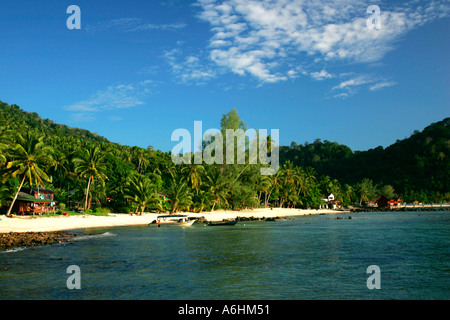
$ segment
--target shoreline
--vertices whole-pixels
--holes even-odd
[[[16,247],[30,247],[55,244],[59,243],[70,242],[80,235],[87,233],[97,228],[136,226],[145,226],[155,221],[159,213],[145,213],[141,216],[129,213],[127,214],[110,214],[106,216],[77,215],[75,216],[37,217],[27,216],[10,218],[0,214],[0,252],[11,250]],[[208,221],[214,221],[233,220],[239,217],[243,221],[261,220],[268,221],[274,221],[281,218],[310,215],[327,215],[343,213],[372,212],[379,212],[379,210],[361,210],[357,209],[345,210],[336,210],[326,209],[316,210],[277,208],[259,208],[257,209],[238,211],[228,211],[222,210],[201,213],[181,212],[176,214],[185,214],[192,218],[198,218],[201,222]],[[425,211],[416,208],[413,212]],[[386,210],[401,212],[407,210],[400,210]],[[345,219],[338,215],[336,219]],[[449,208],[445,208],[444,211],[449,211]],[[353,219],[350,215],[347,219]],[[440,210],[430,210],[433,211],[442,211]]]
[[[0,215],[0,235],[7,233],[43,232],[72,231],[81,229],[100,228],[130,226],[147,225],[156,220],[157,216],[165,214],[163,213],[145,213],[141,216],[135,214],[125,213],[112,213],[107,216],[84,215],[47,217],[18,216],[11,218],[4,215]],[[248,219],[277,218],[310,215],[367,212],[383,212],[388,211],[392,212],[413,211],[450,211],[450,207],[432,208],[419,208],[414,208],[385,209],[377,208],[355,208],[347,210],[318,209],[260,208],[240,211],[222,210],[211,212],[194,213],[190,212],[180,212],[176,214],[185,214],[193,218],[203,218],[207,221],[214,221],[233,220],[238,217]]]
[[[9,218],[3,215],[0,216],[0,234],[14,232],[41,232],[64,231],[95,228],[143,225],[147,225],[156,219],[158,215],[162,215],[162,213],[145,213],[141,216],[128,214],[113,213],[106,216],[91,216],[91,215],[47,217],[29,217],[31,216]],[[181,212],[176,214],[184,214],[194,218],[200,218],[202,217],[208,221],[221,221],[238,217],[247,218],[269,218],[310,215],[315,214],[333,214],[342,213],[348,211],[325,209],[317,210],[313,209],[309,210],[303,209],[273,208],[258,208],[258,209],[239,211],[230,211],[220,210],[212,212],[195,213],[187,212]]]

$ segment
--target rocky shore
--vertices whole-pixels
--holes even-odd
[[[74,234],[62,231],[53,231],[51,232],[18,232],[0,233],[0,250],[15,247],[28,247],[55,244],[72,241],[77,234]]]

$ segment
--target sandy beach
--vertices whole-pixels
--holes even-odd
[[[111,214],[108,216],[102,216],[82,215],[78,216],[38,217],[34,218],[29,216],[11,218],[4,215],[0,215],[0,233],[19,232],[34,232],[57,231],[104,227],[130,226],[133,225],[146,225],[154,221],[159,214],[153,213],[146,213],[141,216],[128,214]],[[238,217],[272,218],[277,217],[297,216],[313,214],[330,214],[342,212],[343,211],[325,210],[305,210],[281,208],[274,208],[273,210],[269,209],[257,209],[245,211],[220,211],[197,213],[176,213],[179,214],[186,214],[191,217],[203,217],[209,221],[221,221],[224,219],[234,219]]]

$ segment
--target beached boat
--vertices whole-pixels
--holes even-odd
[[[158,218],[151,223],[149,224],[155,224],[159,226],[159,225],[164,224],[171,225],[186,226],[190,226],[195,223],[196,219],[191,219],[186,215],[161,215],[156,217]]]
[[[206,224],[209,226],[232,226],[237,224],[239,220],[237,219],[233,220],[235,221],[211,221]]]

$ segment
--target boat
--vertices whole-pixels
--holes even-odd
[[[206,224],[209,226],[232,226],[237,224],[239,220],[237,217],[235,220],[229,221],[211,221]]]
[[[184,226],[193,226],[191,225],[195,223],[197,219],[191,219],[193,220],[189,220],[182,222],[178,222],[177,225]]]
[[[186,215],[159,215],[156,220],[152,221],[149,225],[155,224],[159,226],[160,225],[162,224],[184,226],[190,226],[195,223],[196,219],[197,218],[191,219]]]

